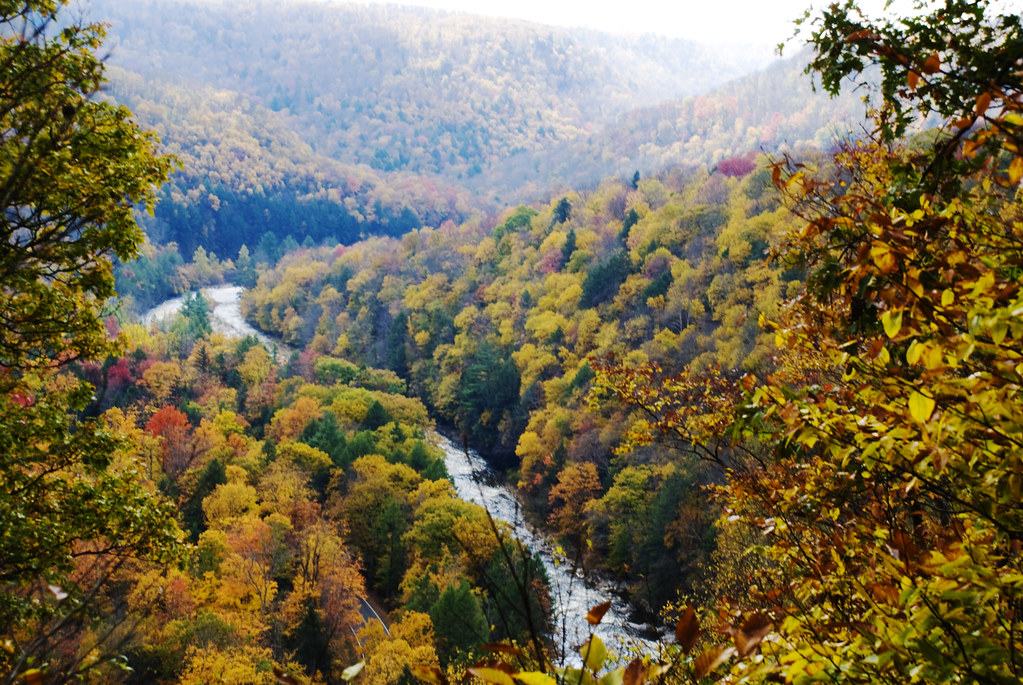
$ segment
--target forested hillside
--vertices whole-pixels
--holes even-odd
[[[542,198],[553,188],[590,188],[608,176],[650,175],[673,165],[749,164],[756,154],[836,141],[836,125],[862,113],[862,106],[854,97],[835,102],[811,92],[802,57],[780,63],[767,74],[720,85],[753,70],[757,62],[731,52],[653,36],[625,37],[560,29],[521,22],[406,8],[323,3],[135,2],[102,0],[88,10],[110,24],[110,97],[129,106],[143,124],[158,132],[167,150],[181,158],[182,168],[163,189],[155,217],[144,223],[151,241],[176,244],[183,259],[191,260],[196,247],[232,261],[243,244],[252,254],[268,232],[276,242],[350,243],[364,235],[400,235],[411,229],[462,221],[475,212],[489,213],[511,203]]]
[[[832,149],[849,135],[859,136],[865,105],[852,91],[835,97],[814,87],[813,79],[805,71],[808,55],[798,53],[749,75],[738,78],[707,92],[632,110],[605,127],[579,138],[555,145],[547,155],[519,153],[491,173],[497,178],[486,180],[498,187],[514,182],[534,195],[542,194],[555,183],[571,187],[587,187],[596,171],[603,177],[615,176],[626,178],[638,170],[646,174],[677,166],[698,165],[713,168],[720,165],[725,173],[749,172],[758,154],[783,155]],[[482,190],[482,184],[469,184]]]
[[[611,455],[628,417],[618,412],[592,412],[588,398],[595,359],[612,355],[635,362],[753,371],[765,367],[758,316],[775,316],[779,303],[800,289],[799,275],[766,263],[766,251],[791,225],[765,170],[738,176],[701,172],[639,180],[635,184],[609,181],[592,193],[570,194],[546,206],[515,208],[494,222],[479,221],[411,232],[400,239],[375,239],[350,247],[297,250],[288,255],[244,296],[243,309],[251,321],[303,349],[288,370],[308,376],[332,358],[392,369],[438,418],[454,426],[487,455],[517,470],[520,489],[557,533],[578,544],[589,540],[594,560],[644,585],[638,593],[655,611],[681,589],[692,589],[715,544],[711,518],[700,512],[701,496],[693,484],[713,482],[715,475],[693,464],[681,465],[662,452],[642,453],[627,459]],[[589,501],[593,516],[581,515]]]
[[[756,67],[757,62],[736,63],[734,55],[682,41],[649,36],[631,38],[553,28],[517,21],[402,7],[308,2],[216,2],[103,0],[92,4],[92,11],[111,24],[111,63],[165,83],[211,86],[243,94],[257,104],[277,112],[318,153],[349,164],[365,164],[380,170],[402,170],[456,179],[475,174],[516,151],[540,151],[554,142],[572,139],[635,108],[707,90]]]
[[[276,114],[237,93],[206,86],[154,82],[136,73],[111,69],[112,82],[105,94],[130,107],[138,120],[159,134],[165,151],[178,157],[181,167],[161,190],[161,201],[154,216],[144,219],[148,237],[157,244],[176,243],[185,258],[190,258],[197,247],[233,259],[243,244],[254,250],[267,231],[278,244],[286,239],[350,243],[369,233],[396,236],[418,227],[466,217],[474,203],[468,194],[438,180],[397,172],[379,172],[367,167],[341,163],[316,153]],[[273,262],[278,255],[263,255],[263,261]]]

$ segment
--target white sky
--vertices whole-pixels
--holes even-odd
[[[581,26],[616,33],[652,33],[713,43],[763,44],[773,46],[788,39],[793,30],[792,21],[811,5],[819,6],[831,0],[356,0],[362,2],[423,6],[495,16],[513,17],[544,24],[572,27]],[[883,0],[867,0],[862,4],[880,6]]]

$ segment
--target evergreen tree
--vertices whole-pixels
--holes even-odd
[[[464,579],[456,585],[450,585],[442,593],[430,609],[429,613],[434,625],[438,654],[443,662],[466,657],[470,650],[488,641],[489,629],[479,599],[472,593],[469,585]]]

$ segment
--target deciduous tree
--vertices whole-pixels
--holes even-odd
[[[132,212],[152,205],[155,185],[164,180],[172,161],[155,153],[155,138],[132,123],[129,111],[97,99],[103,80],[103,63],[95,54],[103,39],[103,27],[56,19],[65,3],[59,0],[5,0],[0,3],[0,293],[0,640],[0,672],[8,681],[37,668],[55,682],[104,663],[109,644],[97,643],[91,653],[76,653],[75,639],[92,615],[103,610],[103,582],[128,558],[166,559],[175,549],[178,537],[172,513],[142,485],[143,476],[135,468],[108,469],[110,457],[119,444],[118,436],[80,413],[92,399],[91,386],[57,373],[73,362],[100,359],[113,349],[99,310],[113,294],[112,258],[129,259],[136,255],[143,237]]]

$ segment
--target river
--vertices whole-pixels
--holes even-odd
[[[584,576],[560,551],[557,545],[527,524],[522,515],[520,503],[512,490],[498,479],[481,456],[471,450],[465,451],[438,434],[438,445],[444,451],[446,467],[459,497],[485,507],[495,519],[503,521],[512,526],[514,535],[540,557],[550,580],[554,608],[555,642],[564,645],[567,660],[572,661],[573,649],[587,640],[592,630],[611,649],[616,649],[622,657],[627,655],[629,647],[637,647],[649,654],[655,651],[652,643],[640,636],[649,627],[628,622],[628,605],[617,596],[609,584],[592,581],[591,575]],[[234,337],[256,336],[270,351],[276,350],[279,363],[290,356],[292,349],[256,330],[242,316],[239,305],[243,288],[239,286],[219,286],[202,289],[203,294],[211,303],[211,325],[215,332]],[[141,319],[145,325],[165,320],[183,307],[183,298],[173,298],[151,309]],[[589,609],[609,599],[613,604],[598,626],[593,627],[585,619]]]
[[[201,289],[203,296],[210,302],[211,308],[210,323],[214,331],[229,337],[238,337],[255,336],[271,353],[275,353],[278,363],[283,363],[291,356],[293,349],[283,343],[264,334],[253,327],[245,320],[240,311],[240,299],[244,288],[240,286],[225,285]],[[184,302],[183,296],[165,301],[146,312],[141,318],[141,322],[145,325],[166,320],[181,310]]]
[[[592,581],[592,577],[583,575],[549,538],[532,528],[523,518],[520,503],[511,488],[500,482],[483,458],[473,451],[460,448],[443,436],[439,436],[438,446],[444,451],[447,470],[459,497],[486,508],[492,517],[512,525],[514,536],[540,557],[550,580],[555,619],[555,641],[565,645],[566,656],[570,658],[573,649],[587,641],[592,630],[611,649],[617,649],[623,657],[630,647],[638,647],[648,654],[655,652],[653,643],[640,636],[649,627],[628,622],[628,605],[616,595],[609,584]],[[599,626],[593,627],[585,620],[589,609],[609,599],[613,602]]]

